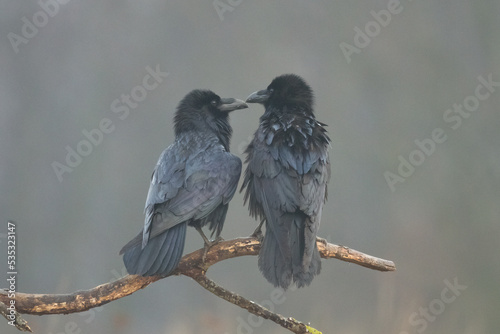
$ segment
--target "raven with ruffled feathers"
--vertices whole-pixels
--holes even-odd
[[[229,144],[232,131],[228,118],[229,112],[249,107],[242,101],[232,98],[222,98],[208,90],[194,90],[184,97],[178,106],[174,119],[175,141],[161,154],[153,173],[145,207],[145,220],[143,230],[120,250],[125,266],[129,274],[148,276],[157,275],[166,276],[176,268],[182,256],[186,234],[187,225],[195,227],[203,237],[206,247],[211,244],[200,229],[207,224],[218,240],[222,229],[228,208],[228,203],[234,195],[241,172],[241,160],[229,152]]]
[[[316,243],[316,236],[320,223],[323,205],[327,196],[327,185],[330,175],[328,149],[330,141],[324,124],[316,120],[313,111],[313,91],[299,75],[287,74],[275,78],[267,88],[251,94],[247,99],[246,103],[262,103],[266,110],[260,119],[260,125],[246,151],[248,164],[246,169],[242,190],[246,187],[245,202],[248,201],[251,215],[266,222],[266,230],[259,256],[258,265],[265,278],[276,287],[288,288],[293,281],[298,287],[309,285],[315,276],[320,273],[321,263]]]

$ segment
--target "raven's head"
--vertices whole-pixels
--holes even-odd
[[[233,98],[221,98],[216,94],[209,90],[193,90],[184,97],[178,105],[176,114],[174,119],[176,135],[177,134],[184,131],[194,130],[199,126],[203,128],[207,123],[209,124],[218,120],[226,120],[227,122],[229,112],[234,110],[248,108],[248,106],[244,101]]]
[[[229,112],[234,110],[248,108],[248,106],[244,101],[233,98],[221,98],[216,94],[209,90],[193,90],[184,97],[179,104],[174,119],[174,124],[176,136],[184,132],[191,131],[209,131],[215,133],[221,140],[226,147],[228,145],[232,130],[229,124],[228,117]]]
[[[293,74],[285,74],[275,78],[267,88],[253,93],[246,100],[247,103],[260,103],[264,105],[266,109],[269,106],[280,109],[284,106],[292,107],[292,109],[297,107],[312,112],[314,98],[312,90],[309,86],[300,76]]]

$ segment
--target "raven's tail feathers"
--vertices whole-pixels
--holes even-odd
[[[290,242],[292,253],[292,263],[293,279],[299,289],[301,287],[310,285],[314,277],[320,273],[321,267],[321,258],[316,243],[316,231],[310,231],[308,225],[309,217],[303,219],[303,217],[298,219],[296,218],[291,226],[290,233]]]
[[[310,285],[315,276],[320,274],[321,268],[321,258],[318,250],[315,245],[310,262],[307,264],[303,262],[301,265],[295,265],[296,258],[294,258],[293,275],[294,282],[296,283],[299,288],[301,287]]]
[[[187,223],[181,223],[150,239],[143,249],[141,243],[124,250],[123,260],[126,268],[129,274],[145,276],[151,276],[155,275],[166,276],[176,269],[183,253],[186,234]]]
[[[266,232],[259,255],[258,265],[260,270],[265,278],[276,287],[287,289],[293,281],[299,288],[310,284],[315,276],[319,274],[321,269],[321,260],[319,252],[316,245],[316,235],[310,231],[306,231],[307,216],[295,214],[291,217],[287,215],[282,216],[283,219],[288,219],[288,223],[280,225],[289,227],[289,231],[280,231],[280,233],[288,233],[287,240],[283,241],[285,244],[288,240],[288,245],[282,245],[281,250],[277,239],[272,228],[267,228]]]
[[[284,289],[287,289],[291,283],[292,279],[292,272],[291,263],[285,260],[280,249],[279,244],[272,230],[268,228],[263,240],[261,249],[259,253],[258,264],[260,270],[265,278],[276,287],[280,287]]]

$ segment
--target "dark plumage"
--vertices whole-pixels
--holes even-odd
[[[258,261],[259,267],[265,278],[275,286],[286,289],[293,281],[300,287],[310,284],[316,274],[320,273],[321,266],[320,257],[316,244],[316,235],[320,224],[322,208],[327,196],[327,185],[330,175],[329,157],[327,152],[330,140],[325,129],[325,124],[316,121],[313,111],[313,91],[301,77],[291,74],[276,77],[266,89],[251,94],[247,99],[246,103],[262,103],[266,111],[260,119],[260,125],[246,151],[248,163],[242,188],[246,188],[245,203],[248,199],[250,214],[266,222],[266,231]]]
[[[193,90],[179,103],[174,120],[175,142],[162,153],[154,170],[145,206],[145,221],[143,231],[123,247],[119,254],[124,254],[123,260],[129,274],[135,274],[145,276],[159,275],[166,276],[176,268],[183,253],[187,224],[198,229],[207,244],[208,242],[200,228],[210,223],[209,228],[218,238],[222,230],[229,203],[234,194],[241,172],[241,160],[229,152],[229,143],[232,131],[228,118],[228,112],[249,107],[242,101],[231,98],[223,99],[209,90]]]

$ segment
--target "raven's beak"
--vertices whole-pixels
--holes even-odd
[[[248,108],[248,105],[243,101],[238,99],[232,98],[222,98],[221,101],[221,105],[217,108],[221,111],[225,112],[229,112],[235,110]]]
[[[247,103],[261,103],[266,102],[270,95],[270,92],[266,89],[263,90],[257,91],[248,96],[246,100]]]

